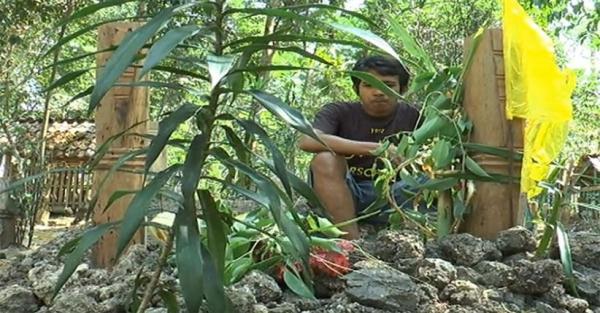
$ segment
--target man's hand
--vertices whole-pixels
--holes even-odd
[[[399,165],[404,161],[402,157],[397,153],[397,146],[389,142],[385,142],[387,143],[380,144],[380,146],[375,150],[371,151],[371,154],[377,156],[388,159],[389,160],[395,165]]]

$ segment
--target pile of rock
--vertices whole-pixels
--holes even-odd
[[[496,241],[486,241],[467,234],[451,235],[438,243],[434,241],[426,242],[417,231],[381,231],[373,240],[361,240],[356,243],[360,246],[351,256],[354,271],[338,279],[317,277],[315,290],[322,298],[315,300],[299,298],[283,288],[270,276],[258,271],[251,272],[239,282],[226,289],[234,307],[234,313],[327,313],[362,312],[366,313],[399,312],[591,312],[600,313],[600,234],[586,232],[572,233],[570,237],[576,271],[578,298],[565,293],[563,271],[560,262],[549,259],[535,260],[532,253],[536,244],[533,234],[524,228],[518,227],[502,232]],[[60,248],[78,232],[73,231],[64,234],[53,242],[33,252],[25,252],[0,267],[0,312],[25,313],[56,313],[60,312],[81,313],[125,313],[140,268],[145,268],[148,275],[157,258],[157,251],[134,245],[111,272],[92,268],[85,262],[80,266],[55,300],[51,299],[54,286],[63,265],[57,255]],[[160,284],[176,291],[176,270],[168,268]],[[160,298],[155,298],[148,313],[168,313]],[[183,307],[182,299],[178,296],[178,300]]]

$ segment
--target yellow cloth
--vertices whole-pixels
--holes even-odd
[[[516,0],[504,0],[503,25],[503,40],[506,92],[506,110],[508,118],[518,117],[525,119],[524,157],[521,175],[521,191],[526,193],[530,199],[538,194],[542,190],[536,185],[547,176],[551,161],[557,157],[561,150],[567,137],[568,129],[568,124],[572,117],[571,95],[575,86],[575,76],[573,71],[567,69],[561,70],[556,63],[553,47],[551,40],[527,14]]]

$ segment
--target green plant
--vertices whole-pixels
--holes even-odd
[[[424,99],[420,126],[412,133],[400,133],[389,138],[388,144],[394,144],[396,154],[404,161],[400,164],[394,164],[383,152],[388,151],[390,146],[386,145],[378,152],[384,168],[379,169],[375,185],[379,189],[381,202],[389,202],[395,213],[391,217],[391,222],[395,224],[407,221],[417,225],[427,234],[442,237],[451,232],[456,231],[469,207],[471,197],[475,191],[473,180],[506,182],[516,178],[493,174],[489,174],[471,157],[473,153],[489,154],[509,159],[513,157],[518,158],[519,154],[500,148],[468,143],[471,125],[462,108],[463,87],[463,77],[469,67],[478,43],[481,31],[474,35],[470,49],[463,65],[439,69],[418,43],[402,26],[392,19],[388,18],[391,29],[401,41],[409,55],[406,57],[409,64],[415,64],[416,72],[407,96],[418,95]],[[414,204],[415,210],[401,210],[407,203],[397,204],[390,193],[389,185],[399,177],[409,185],[411,197],[407,200]],[[418,203],[424,201],[431,207],[437,198],[437,215],[434,219],[418,211]]]
[[[163,250],[154,274],[138,307],[138,312],[142,312],[158,281],[163,266],[167,261],[173,244],[179,280],[188,311],[197,312],[204,301],[211,312],[227,312],[231,309],[224,292],[224,284],[233,282],[243,274],[249,251],[239,252],[245,241],[266,242],[267,251],[286,265],[282,278],[294,292],[304,296],[311,296],[309,258],[311,245],[332,245],[310,231],[326,232],[334,230],[334,226],[301,218],[294,209],[293,196],[300,195],[316,208],[321,205],[306,183],[288,170],[285,158],[266,131],[240,108],[241,104],[253,100],[293,129],[320,140],[302,114],[275,96],[253,87],[262,85],[258,74],[267,71],[308,70],[302,67],[285,65],[255,65],[254,53],[267,48],[316,60],[321,58],[296,46],[294,42],[336,42],[332,40],[302,35],[281,33],[230,39],[226,29],[238,14],[249,16],[266,15],[302,22],[322,23],[303,14],[315,9],[336,10],[363,19],[361,15],[326,5],[303,5],[272,9],[230,8],[224,0],[213,2],[194,2],[163,9],[144,25],[128,35],[121,45],[117,47],[93,86],[77,96],[90,95],[89,113],[93,111],[100,100],[132,63],[143,58],[144,64],[136,81],[128,85],[136,87],[170,88],[194,101],[185,103],[163,117],[149,147],[124,156],[112,170],[116,170],[128,158],[141,154],[147,155],[144,174],[151,178],[143,189],[136,192],[123,219],[117,223],[97,225],[69,244],[62,251],[66,256],[64,269],[57,283],[55,295],[71,275],[86,251],[109,229],[118,228],[117,256],[121,254],[138,228],[143,225],[152,199],[160,194],[168,194],[179,203],[173,224],[167,228]],[[220,204],[216,195],[223,190],[235,191],[265,208],[256,212],[262,218],[241,220]],[[149,168],[165,147],[182,150],[185,155],[183,163],[177,163],[158,173],[150,173]],[[327,26],[356,35],[379,46],[388,53],[394,53],[390,46],[372,33],[349,26],[327,22]],[[112,1],[87,7],[75,13],[64,23],[84,17],[106,7],[126,1]],[[179,74],[186,83],[153,80],[152,70]],[[172,139],[173,133],[184,124],[194,134],[192,139]],[[79,71],[61,76],[51,87],[58,88],[78,77]],[[240,134],[257,139],[262,148],[248,147]],[[252,183],[252,188],[238,184],[234,177],[247,176]],[[110,203],[133,192],[121,191],[113,194],[106,209],[110,209]],[[181,191],[174,194],[162,187],[172,181]],[[249,231],[266,237],[246,239],[239,234]],[[362,42],[343,40],[343,44],[366,48]],[[109,142],[98,149],[97,160],[106,152]],[[211,45],[193,45],[200,40]],[[69,42],[63,40],[51,49]],[[257,160],[254,165],[249,164],[248,159]],[[170,30],[161,31],[168,23]],[[270,46],[271,42],[287,43]],[[270,265],[267,258],[261,265]],[[196,20],[196,14],[204,17]]]

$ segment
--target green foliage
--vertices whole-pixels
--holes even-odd
[[[174,197],[180,204],[170,231],[175,238],[175,255],[183,295],[190,312],[197,312],[204,301],[211,312],[229,312],[231,308],[224,292],[224,285],[244,273],[240,269],[232,272],[231,264],[250,266],[263,266],[268,260],[254,260],[245,253],[243,258],[230,259],[231,244],[242,240],[229,236],[234,213],[220,210],[219,191],[226,188],[254,201],[268,209],[269,221],[253,227],[263,233],[262,227],[267,227],[280,238],[272,243],[281,259],[291,270],[286,270],[284,280],[293,291],[308,297],[312,296],[308,263],[311,240],[309,228],[294,210],[293,198],[296,192],[315,205],[320,205],[309,186],[287,169],[286,159],[261,124],[244,118],[243,104],[252,99],[288,126],[314,138],[320,140],[305,117],[278,97],[256,88],[243,89],[243,86],[261,86],[264,72],[306,69],[301,66],[293,66],[250,63],[253,52],[269,49],[269,45],[257,49],[260,38],[239,37],[232,40],[224,32],[234,13],[250,13],[292,19],[296,22],[306,22],[312,19],[298,14],[296,10],[309,10],[312,6],[275,9],[239,10],[226,8],[221,0],[209,5],[211,22],[196,24],[197,20],[185,17],[204,6],[196,3],[163,9],[141,27],[131,32],[115,50],[96,80],[91,93],[88,110],[94,110],[100,100],[129,66],[146,54],[141,76],[154,77],[156,72],[167,71],[179,77],[179,85],[166,81],[133,82],[130,86],[173,89],[183,98],[193,95],[190,102],[180,106],[162,118],[157,135],[153,137],[149,148],[141,151],[146,154],[145,174],[150,180],[141,190],[136,192],[121,222],[117,247],[117,257],[121,254],[146,217],[154,213],[149,209],[152,199],[164,192],[170,181],[180,188],[181,196]],[[158,173],[148,172],[161,151],[170,145],[183,149],[183,163],[177,163]],[[279,53],[288,53],[315,61],[327,61],[297,46],[276,48]],[[120,1],[84,8],[62,23],[70,23]],[[52,89],[64,86],[83,74],[86,70],[76,70],[64,75],[52,85]],[[201,36],[214,37],[212,48],[187,44]],[[238,133],[258,138],[263,145],[260,149],[247,146]],[[173,140],[174,133],[185,127],[193,140]],[[336,26],[358,34],[362,37],[375,35],[350,27]],[[252,186],[242,186],[231,177],[248,177]],[[262,166],[253,167],[243,158],[249,158],[262,162]],[[89,247],[86,240],[75,245],[75,252]],[[334,225],[320,225],[315,226],[333,234]],[[68,257],[68,264],[75,264],[80,260],[78,254]],[[132,191],[116,191],[113,201]],[[176,23],[177,27],[162,33],[162,27]],[[61,276],[67,278],[71,272],[70,265]],[[180,66],[188,62],[194,65],[183,70]],[[202,219],[201,228],[196,221],[198,215]],[[266,174],[261,168],[273,173],[273,177]],[[66,45],[69,41],[61,41],[56,45]],[[300,272],[294,267],[298,264],[302,266]],[[261,156],[268,152],[272,159]],[[204,297],[197,297],[199,291]]]
[[[176,7],[164,7],[174,1],[148,0],[143,11],[139,1],[119,1],[55,0],[46,2],[32,1],[20,6],[15,1],[0,1],[0,60],[6,63],[0,69],[0,124],[15,117],[39,116],[43,91],[52,91],[51,117],[84,117],[132,60],[145,60],[141,74],[146,80],[132,85],[152,87],[150,115],[162,123],[148,150],[135,152],[118,161],[112,172],[138,153],[146,153],[146,172],[162,150],[167,150],[172,173],[146,173],[151,182],[139,193],[123,224],[121,246],[151,212],[147,204],[156,194],[170,194],[180,208],[173,231],[177,247],[175,253],[182,278],[183,291],[189,307],[196,308],[202,303],[195,290],[216,301],[209,304],[213,311],[223,310],[222,285],[232,283],[252,268],[271,269],[276,263],[289,265],[286,280],[298,293],[306,295],[310,287],[307,271],[295,272],[295,262],[305,263],[309,245],[315,244],[314,236],[336,227],[302,221],[294,210],[294,197],[300,195],[315,207],[321,204],[298,173],[305,173],[309,158],[295,149],[296,130],[314,136],[308,119],[324,102],[355,99],[348,74],[371,80],[367,75],[345,71],[358,56],[382,50],[400,58],[414,74],[407,98],[423,107],[423,125],[413,136],[398,134],[397,153],[408,161],[400,166],[391,163],[381,172],[377,185],[386,203],[386,183],[400,173],[401,178],[420,190],[409,201],[423,199],[431,205],[439,193],[450,192],[453,204],[441,214],[448,229],[456,228],[463,214],[468,210],[473,180],[501,179],[496,175],[484,171],[470,156],[480,153],[518,159],[520,155],[501,149],[463,142],[471,128],[459,105],[461,101],[463,61],[463,39],[500,17],[498,0],[423,1],[366,1],[359,14],[341,9],[342,1],[331,5],[278,1],[280,6],[239,0],[195,3]],[[597,71],[592,71],[579,85],[574,98],[575,120],[567,154],[597,152]],[[597,24],[597,12],[575,3],[552,6],[534,0],[529,12],[542,11],[535,17],[549,27],[564,19],[575,31],[585,35],[580,43],[593,46],[597,32],[581,32],[580,24],[590,28]],[[93,84],[92,78],[97,53],[95,28],[104,23],[119,21],[150,20],[121,46],[109,48],[115,56]],[[225,205],[234,195],[251,199],[263,207],[257,214],[239,218]],[[401,216],[428,229],[436,221],[410,210]],[[67,19],[62,9],[68,1],[77,13]],[[67,26],[64,38],[56,38],[54,30],[61,25]],[[264,259],[253,257],[262,243],[266,243]],[[48,56],[59,50],[60,60],[53,64]],[[198,216],[206,223],[204,229],[194,222]],[[50,79],[50,69],[55,68],[58,79]],[[77,264],[77,255],[71,254],[69,264]],[[181,195],[172,195],[170,188],[180,188]],[[424,175],[432,178],[426,183],[416,180]],[[23,174],[30,162],[22,159]],[[122,191],[114,200],[133,191]],[[76,249],[85,249],[83,238]],[[167,182],[166,187],[158,189],[158,184]],[[22,205],[31,206],[32,197]],[[61,278],[69,275],[67,266]],[[563,10],[565,5],[576,10]]]

